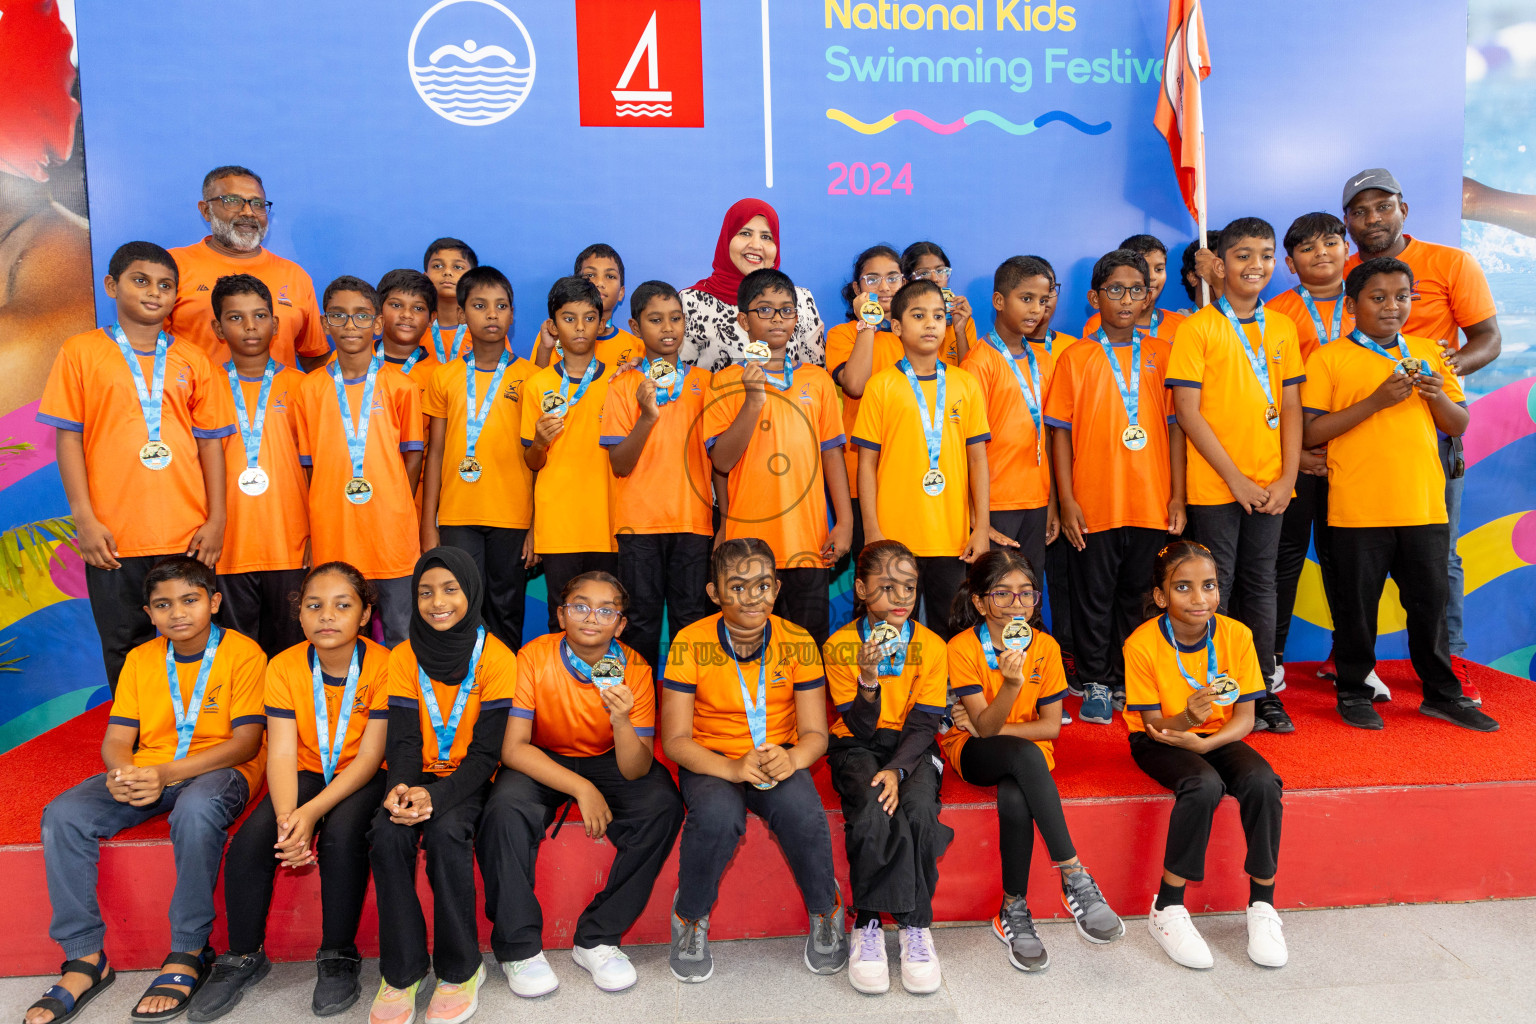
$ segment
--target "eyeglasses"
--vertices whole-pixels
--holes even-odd
[[[213,197],[208,201],[219,200],[226,210],[232,212],[238,212],[248,204],[254,213],[261,213],[271,208],[273,204],[270,200],[259,198],[247,198],[232,194],[227,194]]]
[[[377,317],[375,313],[362,312],[349,314],[344,312],[335,311],[325,313],[325,320],[330,326],[340,328],[346,326],[349,321],[361,328],[368,328]]]
[[[911,280],[925,280],[936,279],[948,281],[952,273],[952,269],[948,266],[941,266],[933,268],[914,271],[911,275]]]
[[[1032,589],[1028,589],[1018,592],[1003,590],[998,590],[987,592],[986,596],[996,606],[1005,608],[1015,605],[1032,605],[1038,599],[1038,592]]]
[[[898,271],[883,276],[871,273],[862,275],[859,280],[866,288],[875,288],[883,283],[889,286],[895,287],[903,284],[903,277]]]
[[[1143,299],[1148,293],[1148,289],[1144,286],[1132,286],[1128,287],[1118,284],[1110,284],[1099,289],[1111,299],[1118,300],[1129,294],[1132,299]]]
[[[585,620],[595,614],[598,622],[603,625],[610,625],[622,617],[623,612],[618,609],[605,607],[595,609],[585,604],[577,603],[562,605],[567,614],[581,620]]]
[[[761,306],[750,309],[749,312],[755,315],[760,319],[765,321],[775,319],[793,320],[797,318],[797,310],[795,306],[789,306],[779,307]]]

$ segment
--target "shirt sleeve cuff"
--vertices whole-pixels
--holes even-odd
[[[264,707],[267,717],[272,718],[279,718],[292,720],[296,718],[294,709],[278,708],[269,705]]]
[[[137,729],[140,727],[139,719],[117,716],[109,716],[109,724],[117,725]]]
[[[645,727],[634,727],[634,731],[637,736],[648,737],[654,737],[655,733],[654,727]]]
[[[412,698],[401,696],[389,696],[388,701],[389,707],[394,707],[411,709],[415,709],[419,708],[419,702],[416,698]]]
[[[265,725],[266,719],[266,715],[246,715],[232,719],[231,724],[231,728],[236,728],[246,725]]]
[[[992,435],[988,432],[981,435],[978,435],[968,438],[966,442],[967,446],[979,443],[983,443],[991,440]]]
[[[425,446],[425,442],[421,441],[402,441],[399,446],[400,452],[420,451],[424,451]]]
[[[234,435],[237,431],[236,425],[231,424],[211,429],[193,428],[192,433],[196,439],[219,439]]]
[[[532,446],[533,440],[529,438],[523,438],[521,439],[523,447],[527,448]]]
[[[844,447],[847,442],[846,435],[840,433],[835,437],[821,442],[820,447],[823,452],[834,449]]]
[[[1192,380],[1172,378],[1165,378],[1164,386],[1169,388],[1182,387],[1200,390],[1202,386],[1201,382]]]
[[[369,720],[380,720],[387,721],[389,714],[388,708],[382,709],[371,709],[369,715]]]
[[[480,706],[482,710],[506,710],[512,707],[512,698],[501,698],[482,702]]]
[[[1070,421],[1047,416],[1042,418],[1044,423],[1053,427],[1061,429],[1069,430],[1073,427]]]
[[[947,707],[922,704],[918,703],[913,705],[913,710],[927,713],[939,716],[942,716],[948,713]]]
[[[1062,701],[1069,691],[1064,689],[1053,694],[1039,697],[1036,702],[1037,706],[1050,704]]]
[[[683,693],[694,694],[697,689],[696,685],[684,683],[665,678],[664,677],[662,682],[663,688]]]
[[[954,687],[952,691],[953,696],[958,698],[976,694],[982,693],[982,687],[978,684],[968,684],[962,686]]]
[[[854,700],[850,700],[846,702],[835,704],[834,709],[840,714],[845,714],[854,704]]]
[[[299,458],[300,465],[303,467],[312,467],[312,457],[307,455],[300,455]]]
[[[625,439],[624,437],[612,435],[599,435],[598,442],[601,447],[608,448],[614,447],[622,443]]]
[[[533,709],[518,707],[514,705],[509,712],[510,716],[532,721],[535,717],[535,713]]]
[[[825,686],[825,677],[818,677],[814,679],[795,683],[793,689],[797,691],[817,689]]]
[[[856,446],[877,452],[881,451],[881,444],[877,442],[854,435],[851,439],[852,444]]]
[[[1303,406],[1303,411],[1306,413],[1310,413],[1316,415],[1327,415],[1330,411],[1325,409]]]
[[[1302,383],[1306,380],[1306,376],[1304,374],[1299,376],[1284,379],[1282,382],[1282,386],[1290,386]]]
[[[41,413],[39,413],[34,417],[37,422],[54,427],[57,429],[84,433],[83,423]]]
[[[1257,691],[1240,695],[1235,703],[1242,703],[1259,700],[1269,695],[1268,689],[1262,689]]]
[[[1159,712],[1162,706],[1158,703],[1147,704],[1127,705],[1127,710],[1140,713]]]

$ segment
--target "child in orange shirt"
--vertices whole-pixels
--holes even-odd
[[[965,296],[950,291],[949,285],[952,274],[952,264],[943,249],[935,242],[921,241],[910,244],[902,253],[901,268],[905,281],[931,280],[941,289],[946,305],[946,328],[942,349],[947,361],[959,366],[977,340],[971,309]]]
[[[409,621],[410,638],[391,651],[389,666],[389,721],[387,735],[387,793],[368,834],[380,929],[380,984],[368,1019],[376,1024],[411,1020],[417,991],[429,970],[438,977],[426,1020],[463,1022],[475,1013],[485,972],[477,940],[473,835],[496,769],[516,682],[516,655],[487,631],[482,619],[483,586],[471,556],[456,548],[438,547],[422,554],[410,578],[415,607]],[[417,847],[426,847],[434,907],[433,951],[429,957],[426,926],[416,888]]]
[[[271,357],[270,342],[277,324],[268,287],[256,277],[242,274],[219,278],[211,293],[214,335],[227,346],[231,359],[221,367],[228,380],[239,432],[226,441],[227,526],[219,566],[223,624],[258,641],[269,658],[303,638],[293,604],[305,577],[304,563],[309,537],[307,479],[299,460],[296,398],[305,376]]]
[[[437,298],[430,330],[433,354],[439,363],[446,363],[467,347],[462,309],[457,299],[457,282],[465,273],[479,266],[475,251],[465,242],[452,236],[435,239],[428,247],[423,260],[423,271],[435,287]]]
[[[522,410],[521,437],[525,462],[534,474],[534,549],[544,566],[550,632],[558,628],[556,597],[571,578],[588,571],[614,572],[618,566],[612,524],[614,481],[608,458],[600,443],[603,409],[613,369],[595,356],[596,338],[601,330],[602,299],[595,284],[575,276],[558,279],[549,292],[544,332],[557,335],[563,354],[559,361],[538,371],[529,380]]]
[[[1166,246],[1157,238],[1149,234],[1137,234],[1124,239],[1117,248],[1135,252],[1143,256],[1148,266],[1148,298],[1143,312],[1137,321],[1137,326],[1145,329],[1144,333],[1172,343],[1178,325],[1186,318],[1185,314],[1156,307],[1166,283],[1168,256]],[[1092,337],[1101,326],[1101,314],[1096,311],[1085,324],[1082,333],[1084,337]]]
[[[558,598],[562,631],[532,640],[518,655],[518,682],[501,755],[506,769],[499,772],[484,811],[478,843],[488,914],[494,923],[491,944],[515,994],[531,998],[552,992],[559,983],[542,950],[542,915],[534,889],[537,848],[562,806],[576,802],[588,838],[609,840],[617,849],[606,884],[578,918],[571,955],[602,991],[617,992],[636,984],[636,970],[619,947],[620,939],[642,912],[683,821],[683,803],[668,770],[654,759],[655,693],[651,670],[633,649],[616,639],[625,630],[628,598],[620,582],[609,573],[591,572],[572,578]]]
[[[381,278],[376,289],[380,297],[379,334],[379,350],[383,352],[386,362],[397,367],[416,382],[423,401],[432,375],[442,363],[425,341],[432,326],[437,304],[437,289],[425,274],[407,269],[396,269],[388,272]]]
[[[1128,250],[1114,250],[1095,263],[1088,302],[1105,317],[1100,331],[1068,348],[1058,360],[1043,416],[1053,428],[1054,466],[1063,534],[1070,546],[1072,628],[1078,676],[1085,695],[1079,716],[1083,721],[1106,725],[1125,698],[1120,645],[1139,620],[1151,562],[1169,535],[1182,531],[1185,513],[1183,437],[1173,419],[1164,385],[1170,346],[1160,338],[1145,336],[1134,324],[1146,302],[1148,276],[1144,257]]]
[[[648,281],[638,287],[631,302],[631,326],[645,348],[638,366],[612,380],[605,402],[600,443],[606,449],[616,483],[615,528],[618,551],[618,577],[632,599],[632,612],[626,619],[629,642],[648,663],[659,668],[663,609],[672,634],[707,614],[708,562],[713,540],[711,472],[701,424],[712,378],[706,369],[679,366],[676,356],[685,334],[686,318],[678,292],[666,282]]]
[[[381,769],[386,740],[389,651],[359,635],[371,617],[374,589],[355,567],[335,561],[311,569],[298,590],[303,640],[277,655],[267,666],[264,699],[269,738],[266,778],[269,792],[231,840],[225,874],[225,903],[229,932],[228,951],[218,959],[208,982],[195,995],[190,1013],[196,1021],[211,1021],[228,1013],[271,968],[263,948],[277,867],[293,870],[320,863],[322,935],[312,1007],[318,1017],[339,1013],[357,1001],[361,993],[356,935],[369,880],[368,824],[385,795],[385,776]]]
[[[391,647],[404,640],[410,618],[409,570],[419,552],[419,528],[413,495],[420,472],[424,445],[418,388],[373,346],[373,323],[378,318],[379,300],[372,286],[355,277],[342,276],[327,286],[322,303],[337,355],[323,369],[309,375],[299,390],[299,447],[301,463],[310,467],[310,512],[312,561],[348,561],[376,583],[384,644]]]
[[[177,877],[170,904],[171,954],[133,1012],[134,1019],[155,1020],[178,1015],[213,967],[215,952],[207,943],[214,923],[214,893],[229,826],[238,818],[262,772],[263,676],[266,660],[256,642],[212,624],[220,602],[214,570],[190,556],[174,555],[157,562],[144,579],[142,610],[161,635],[135,648],[126,658],[101,751],[106,770],[56,797],[43,812],[42,837],[52,919],[49,936],[64,948],[62,979],[29,1009],[27,1021],[64,1020],[116,979],[102,948],[106,930],[96,895],[99,842],[169,811]]]
[[[489,630],[513,651],[520,649],[524,622],[527,569],[532,560],[533,473],[522,456],[521,432],[526,384],[537,370],[530,361],[513,354],[507,344],[514,318],[512,285],[498,269],[488,266],[471,269],[459,278],[459,301],[472,345],[471,351],[436,370],[424,396],[424,409],[430,421],[422,497],[421,543],[423,551],[444,544],[469,552],[483,576],[487,596],[484,613]]]
[[[587,246],[577,256],[573,265],[573,276],[589,281],[597,288],[602,300],[600,328],[597,334],[596,358],[613,373],[638,359],[642,349],[637,337],[615,325],[613,318],[618,305],[625,297],[624,263],[614,248],[602,243]],[[559,337],[547,326],[541,331],[534,355],[537,366],[547,366],[552,356],[558,358],[563,352]]]
[[[113,252],[104,284],[116,307],[116,324],[68,338],[59,350],[39,404],[36,420],[54,428],[58,469],[76,527],[92,612],[100,637],[108,685],[115,691],[127,652],[154,637],[154,629],[138,611],[148,571],[164,554],[187,553],[214,567],[220,560],[226,525],[225,459],[222,439],[236,432],[230,393],[199,348],[170,337],[163,329],[179,287],[177,266],[167,251],[151,242],[130,242]]]

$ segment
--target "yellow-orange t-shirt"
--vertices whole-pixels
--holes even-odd
[[[168,347],[162,398],[161,440],[172,452],[171,462],[161,470],[152,470],[140,463],[139,452],[149,437],[133,376],[115,341],[101,328],[68,338],[59,350],[40,401],[36,419],[57,429],[82,433],[89,490],[93,512],[111,532],[120,558],[183,552],[208,517],[207,496],[197,440],[223,438],[237,431],[228,380],[220,380],[200,349],[174,337]],[[146,354],[135,350],[147,387],[153,387],[154,348]]]
[[[476,458],[481,468],[478,480],[466,483],[457,470],[467,451],[468,398],[466,376],[469,364],[461,357],[436,367],[425,393],[424,409],[428,416],[445,420],[445,435],[437,518],[437,525],[474,525],[527,530],[533,523],[533,473],[526,464],[521,439],[523,404],[528,382],[539,370],[530,360],[514,355],[503,373],[476,444]],[[486,391],[495,372],[476,369],[476,401],[483,409],[487,400]]]
[[[524,645],[518,653],[518,678],[510,715],[532,721],[532,745],[563,756],[582,757],[598,756],[615,748],[613,726],[598,687],[578,673],[564,644],[564,633],[545,634]],[[655,690],[651,668],[634,650],[620,643],[625,665],[624,682],[635,698],[629,716],[637,736],[654,737],[655,728]]]
[[[268,718],[287,718],[295,721],[298,737],[298,770],[324,774],[314,702],[314,681],[315,653],[309,642],[305,640],[276,655],[267,665],[265,684],[265,712]],[[389,650],[364,637],[357,640],[360,659],[357,685],[335,772],[342,772],[356,757],[370,719],[387,720]],[[345,676],[337,679],[322,674],[329,734],[326,741],[333,740],[340,718],[342,699],[345,693]]]
[[[1155,337],[1161,338],[1171,344],[1179,325],[1188,317],[1184,313],[1158,308],[1156,312],[1157,323],[1150,333]],[[1098,312],[1094,312],[1082,328],[1081,337],[1091,339],[1102,325],[1101,316]]]
[[[795,691],[822,689],[825,684],[820,655],[814,639],[799,626],[770,614],[762,648],[738,660],[728,637],[721,613],[717,613],[679,630],[672,642],[662,682],[665,690],[694,695],[693,739],[709,750],[729,758],[740,758],[754,748],[742,693],[743,682],[755,705],[766,700],[767,743],[783,745],[798,742]],[[766,697],[759,690],[760,678],[766,685]]]
[[[952,365],[960,364],[958,339],[952,321],[947,325],[940,356],[941,360]],[[965,321],[965,334],[968,350],[976,345],[977,337],[974,317]]]
[[[948,678],[946,645],[938,635],[913,619],[912,631],[900,675],[878,676],[880,690],[877,696],[880,708],[876,729],[900,732],[913,710],[943,716],[947,711],[946,695]],[[842,718],[858,697],[860,669],[858,663],[859,652],[868,633],[868,619],[860,619],[845,625],[831,636],[822,649],[829,695],[834,710],[830,727],[831,734],[844,738],[852,736]]]
[[[1265,308],[1286,315],[1296,327],[1302,361],[1304,366],[1318,349],[1324,345],[1344,339],[1355,329],[1355,317],[1347,312],[1339,312],[1338,308],[1344,301],[1343,292],[1333,298],[1314,301],[1325,332],[1332,334],[1335,314],[1341,316],[1339,334],[1328,340],[1320,339],[1316,326],[1300,294],[1303,286],[1298,287],[1282,292],[1266,302]]]
[[[702,427],[704,410],[710,391],[711,373],[698,367],[677,368],[684,375],[677,398],[659,406],[659,415],[630,474],[615,478],[615,509],[613,525],[617,534],[652,534],[675,533],[713,535],[711,473]],[[636,392],[645,378],[639,369],[624,372],[610,383],[603,413],[603,432],[598,441],[607,450],[621,444],[633,431],[641,415]]]
[[[1039,719],[1041,706],[1050,706],[1066,697],[1067,686],[1058,643],[1049,634],[1036,630],[1026,654],[1024,679],[1004,724],[1025,724]],[[985,624],[962,631],[950,640],[948,648],[951,701],[979,693],[989,705],[1004,686],[1001,670],[990,668],[978,630],[986,630]],[[961,750],[971,736],[966,730],[952,727],[940,737],[940,745],[952,766],[960,773]],[[1054,769],[1054,746],[1051,740],[1034,740],[1044,755],[1049,768]]]
[[[1042,423],[1038,432],[1028,402],[1033,399],[1037,415],[1043,415],[1044,402],[1055,367],[1056,355],[1041,341],[1025,341],[1035,357],[1033,372],[1026,352],[1006,359],[984,338],[971,348],[962,366],[976,378],[986,397],[986,413],[991,435],[987,448],[990,481],[989,494],[991,510],[1035,509],[1047,506],[1050,495],[1050,462]],[[1009,363],[1016,365],[1029,392],[1028,399]]]
[[[1428,402],[1414,390],[1400,403],[1375,413],[1326,445],[1329,483],[1328,521],[1331,526],[1356,528],[1440,524],[1448,521],[1444,498],[1445,478],[1438,447],[1438,434]],[[1308,363],[1308,380],[1301,386],[1304,411],[1321,414],[1341,411],[1369,397],[1395,370],[1395,363],[1348,339],[1320,349]],[[1444,393],[1456,403],[1466,400],[1458,379],[1444,359],[1443,349],[1432,339],[1404,335],[1410,355],[1425,361],[1443,380]]]
[[[536,474],[534,485],[534,547],[539,554],[615,551],[613,523],[614,503],[614,480],[606,451],[598,443],[603,432],[603,414],[612,366],[598,361],[589,385],[579,402],[574,401],[580,385],[580,375],[567,381],[562,372],[562,361],[540,369],[529,378],[522,406],[521,441],[525,448],[533,445],[538,420],[544,415],[541,404],[546,392],[560,392],[563,383],[568,383],[568,403],[564,429],[547,450],[546,463]]]
[[[218,568],[220,574],[299,569],[302,565],[309,536],[308,483],[299,457],[297,399],[306,375],[284,366],[273,376],[257,461],[269,479],[267,489],[257,496],[244,493],[238,485],[239,477],[247,468],[248,460],[244,440],[238,429],[224,439],[227,523]],[[249,423],[254,424],[263,378],[248,378],[238,377]],[[228,364],[219,370],[228,389]]]
[[[225,628],[218,645],[199,709],[187,756],[194,755],[231,739],[235,729],[248,724],[265,725],[263,698],[266,657],[255,641]],[[112,724],[138,729],[138,745],[133,757],[134,766],[153,766],[176,761],[178,736],[166,668],[167,638],[161,635],[129,651],[120,676],[109,719]],[[201,666],[202,651],[184,661],[176,655],[176,674],[182,708],[193,695]],[[246,780],[250,791],[254,795],[264,768],[265,744],[254,758],[235,767]]]
[[[1275,481],[1282,471],[1281,430],[1268,427],[1265,412],[1270,402],[1231,323],[1215,303],[1192,314],[1179,326],[1166,374],[1167,386],[1195,388],[1200,392],[1200,411],[1241,473],[1264,488]],[[1294,322],[1279,312],[1266,310],[1263,336],[1256,320],[1243,325],[1249,348],[1264,354],[1275,407],[1281,408],[1283,387],[1300,384],[1305,376]],[[1225,481],[1193,445],[1187,445],[1187,502],[1194,505],[1220,505],[1236,501]]]
[[[447,723],[461,686],[471,686],[446,759],[440,759],[439,745],[429,712],[422,699],[419,665],[410,641],[405,641],[390,651],[388,673],[388,705],[392,708],[410,708],[418,711],[422,740],[422,771],[444,777],[455,771],[468,751],[480,711],[510,708],[517,683],[517,656],[493,635],[487,633],[482,650],[482,657],[474,673],[457,685],[448,685],[436,680],[431,681],[434,697],[442,720]]]
[[[1171,644],[1161,628],[1161,615],[1142,624],[1127,639],[1124,645],[1126,705],[1123,717],[1129,732],[1144,732],[1143,712],[1166,718],[1181,714],[1194,690],[1180,672],[1179,663],[1194,681],[1203,685],[1207,679],[1209,660],[1204,643],[1191,652]],[[1212,704],[1209,718],[1189,732],[1208,736],[1220,730],[1231,719],[1236,704],[1261,698],[1267,691],[1256,655],[1251,631],[1242,622],[1217,614],[1214,641],[1218,671],[1230,676],[1239,686],[1239,698],[1231,705]]]
[[[271,356],[285,366],[299,367],[297,355],[312,357],[326,354],[331,348],[311,277],[295,263],[264,249],[248,260],[221,255],[209,247],[210,235],[199,242],[169,250],[179,270],[178,295],[168,324],[173,335],[186,338],[202,350],[214,365],[221,365],[230,358],[229,347],[214,334],[211,291],[220,277],[247,273],[260,279],[270,289],[277,325],[271,343]]]
[[[1472,256],[1460,248],[1422,241],[1405,234],[1406,247],[1396,258],[1408,264],[1413,271],[1414,285],[1411,309],[1402,333],[1448,342],[1452,352],[1460,348],[1458,329],[1474,325],[1496,315],[1497,310],[1485,276]],[[1346,262],[1344,273],[1346,277],[1361,261],[1357,252]]]

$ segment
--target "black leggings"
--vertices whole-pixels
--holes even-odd
[[[964,780],[977,786],[996,786],[1003,887],[1008,896],[1023,896],[1027,893],[1035,826],[1054,862],[1068,861],[1077,856],[1063,814],[1060,796],[1042,750],[1032,741],[1014,736],[999,735],[991,737],[971,737],[961,749],[959,769]]]

